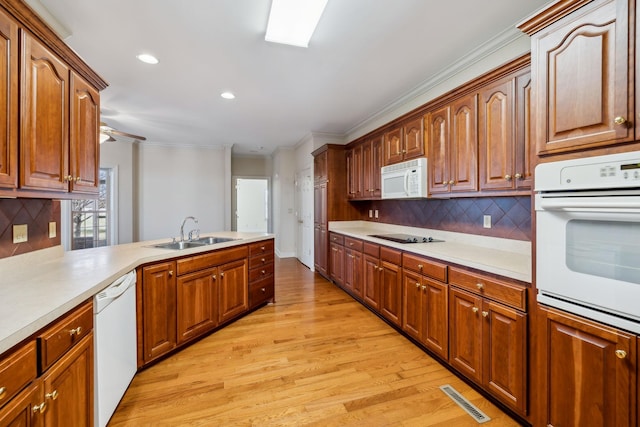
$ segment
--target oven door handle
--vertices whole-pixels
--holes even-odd
[[[596,197],[592,198],[538,198],[538,207],[543,210],[581,211],[588,212],[617,213],[640,213],[640,205],[637,201],[620,199],[615,199],[607,198],[606,200]]]

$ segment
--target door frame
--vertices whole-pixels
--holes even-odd
[[[273,233],[273,209],[271,177],[269,176],[256,176],[234,175],[232,177],[231,212],[231,231],[237,231],[237,183],[238,179],[242,179],[267,180],[267,185],[268,196],[267,199],[268,206],[267,233]]]

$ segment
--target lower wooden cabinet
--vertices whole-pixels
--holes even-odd
[[[385,247],[381,247],[380,250],[380,298],[378,311],[388,320],[393,324],[397,326],[401,326],[402,320],[402,279],[401,260],[402,252]]]
[[[359,298],[362,298],[363,293],[364,275],[364,270],[363,255],[361,251],[349,248],[345,248],[344,275],[344,288]]]
[[[635,426],[637,413],[637,356],[636,351],[637,339],[634,335],[573,315],[541,306],[538,311],[540,320],[539,325],[542,335],[538,370],[533,374],[540,375],[542,395],[537,396],[545,402],[534,420],[534,425],[556,426],[614,426],[618,427]]]
[[[177,344],[176,315],[176,279],[175,275],[176,267],[175,261],[167,261],[147,266],[142,268],[142,284],[139,288],[142,302],[142,328],[137,331],[142,340],[143,358],[145,363],[165,354],[175,348]]]
[[[177,340],[179,345],[189,340],[199,336],[214,328],[218,325],[218,312],[216,278],[218,273],[216,268],[207,269],[177,277]]]
[[[0,426],[23,427],[39,427],[44,425],[44,413],[46,409],[42,393],[42,389],[39,382],[31,385],[20,393],[5,406],[0,409]]]
[[[249,306],[248,301],[248,267],[247,260],[243,259],[225,264],[218,267],[218,287],[219,321],[221,323],[228,321],[247,311]]]
[[[380,272],[381,270],[379,257],[380,249],[379,245],[364,242],[363,248],[364,256],[364,273],[363,300],[365,304],[372,308],[377,310],[379,306],[380,296],[380,283],[381,279]]]
[[[504,403],[523,414],[527,412],[527,388],[526,384],[527,366],[527,314],[455,287],[449,287],[449,308],[449,363],[460,372],[477,383],[481,384],[490,392]]]
[[[330,258],[329,262],[330,270],[330,276],[333,281],[339,285],[342,286],[344,282],[344,246],[334,242],[330,242]]]
[[[252,309],[268,302],[274,302],[275,298],[274,279],[274,272],[275,268],[274,261],[275,256],[274,251],[274,241],[270,240],[256,243],[249,245],[249,308]]]

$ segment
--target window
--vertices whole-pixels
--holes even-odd
[[[113,222],[112,214],[111,197],[112,179],[113,175],[111,169],[107,169],[101,168],[99,176],[99,195],[98,199],[81,200],[71,200],[71,250],[105,246],[111,245],[112,224]]]

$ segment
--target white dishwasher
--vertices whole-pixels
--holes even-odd
[[[106,426],[122,397],[127,389],[137,370],[136,309],[136,271],[132,271],[117,280],[112,284],[94,297],[94,406],[94,425],[101,427]]]

